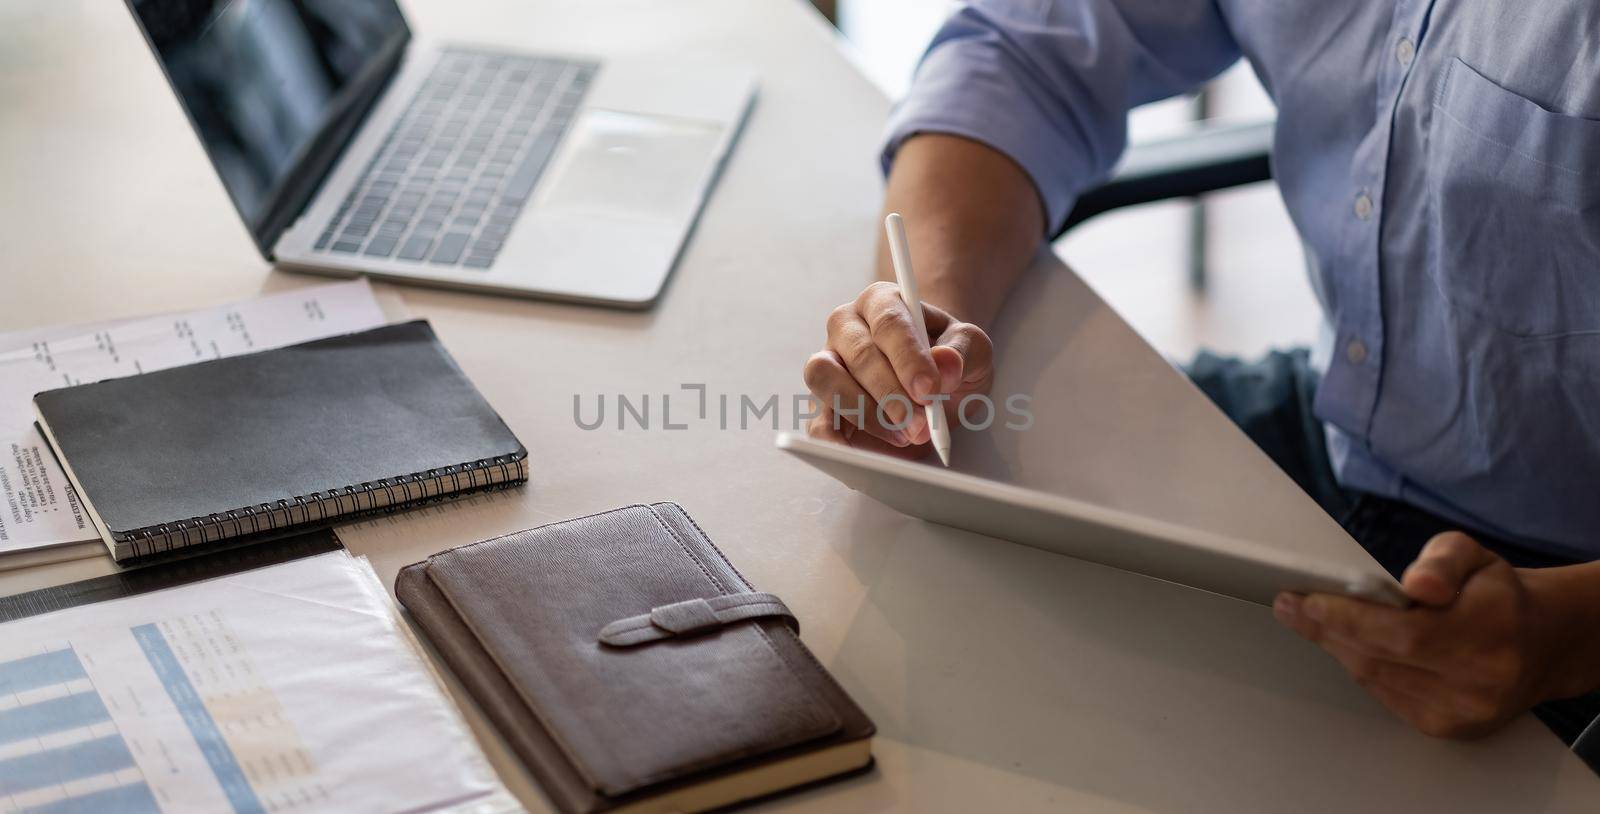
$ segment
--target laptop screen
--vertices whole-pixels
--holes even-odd
[[[326,134],[365,108],[360,102],[371,97],[409,33],[402,15],[393,0],[128,0],[234,202],[259,243],[276,204],[295,187],[295,170],[328,149]]]

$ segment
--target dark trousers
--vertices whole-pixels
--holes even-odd
[[[1313,416],[1312,405],[1318,381],[1305,348],[1286,352],[1274,351],[1254,363],[1201,352],[1186,371],[1198,387],[1298,484],[1350,533],[1377,561],[1398,578],[1430,538],[1443,531],[1458,530],[1468,534],[1515,566],[1524,568],[1569,565],[1573,562],[1468,528],[1401,502],[1342,488],[1335,479],[1327,451],[1323,425]],[[1600,714],[1600,692],[1577,698],[1547,702],[1534,708],[1534,713],[1568,745]]]

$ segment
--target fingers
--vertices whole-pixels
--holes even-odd
[[[901,392],[910,394],[918,404],[926,404],[928,397],[940,392],[940,372],[927,348],[928,337],[918,335],[912,315],[901,297],[898,287],[891,283],[878,282],[865,289],[856,301],[857,312],[868,327],[871,340],[890,364],[898,382]]]
[[[1457,717],[1441,705],[1438,700],[1404,693],[1377,682],[1363,686],[1367,692],[1395,715],[1422,733],[1429,736],[1459,738],[1480,734],[1473,728],[1462,725]]]
[[[828,349],[815,354],[808,360],[803,372],[806,385],[833,423],[846,418],[851,424],[894,446],[905,446],[909,441],[905,431],[886,426],[878,420],[880,413],[878,400],[871,396],[845,367],[836,353]],[[904,420],[889,416],[886,409],[882,412],[897,424]]]
[[[1385,659],[1359,648],[1331,641],[1322,648],[1335,658],[1357,683],[1392,712],[1422,732],[1435,737],[1468,738],[1486,734],[1520,708],[1507,704],[1495,691],[1465,686],[1432,670]]]
[[[1453,717],[1439,707],[1445,700],[1447,683],[1441,676],[1426,668],[1390,658],[1363,642],[1349,640],[1332,635],[1323,627],[1300,612],[1285,609],[1304,601],[1295,594],[1280,594],[1274,605],[1274,612],[1284,624],[1315,643],[1337,661],[1356,682],[1394,714],[1422,731],[1432,734],[1445,734]]]
[[[836,421],[831,410],[823,408],[821,414],[810,419],[806,426],[807,435],[816,439],[842,444],[848,444],[849,438],[845,429],[853,429],[853,426]]]
[[[1422,604],[1438,607],[1452,603],[1470,578],[1479,571],[1498,562],[1499,558],[1468,536],[1459,532],[1445,532],[1430,539],[1416,559],[1406,570],[1402,578],[1402,586],[1410,597]]]
[[[1464,535],[1449,532],[1432,539],[1402,580],[1405,588],[1419,602],[1403,610],[1339,596],[1280,594],[1273,604],[1278,620],[1335,657],[1369,692],[1421,732],[1442,737],[1471,737],[1489,733],[1549,693],[1542,680],[1553,662],[1536,641],[1537,624],[1529,608],[1528,592],[1514,568]]]
[[[871,329],[853,305],[847,304],[836,309],[830,316],[828,324],[828,346],[836,355],[859,388],[884,408],[884,417],[898,429],[915,431],[917,420],[910,409],[914,403],[903,388],[893,365],[872,335]],[[831,398],[823,402],[832,405]]]
[[[1392,696],[1410,699],[1415,703],[1425,703],[1437,695],[1442,684],[1441,677],[1431,671],[1412,665],[1385,659],[1361,648],[1338,641],[1331,641],[1323,645],[1323,649],[1335,658],[1358,683],[1367,688],[1382,687]]]
[[[894,284],[882,282],[867,287],[856,300],[836,308],[829,316],[827,347],[807,361],[804,374],[808,388],[823,406],[830,409],[830,425],[844,420],[893,447],[911,447],[928,441],[927,419],[921,405],[934,403],[940,395],[955,396],[987,390],[992,379],[993,348],[988,336],[974,324],[962,323],[938,307],[924,304],[923,315],[928,336],[919,336],[911,315]],[[817,429],[813,435],[857,444],[851,429]]]
[[[837,416],[830,410],[825,409],[822,414],[811,419],[806,428],[810,437],[847,445],[854,448],[890,456],[914,460],[925,456],[930,450],[926,445],[898,447],[885,442]]]
[[[1432,642],[1436,619],[1426,612],[1404,610],[1348,598],[1323,594],[1300,595],[1285,592],[1274,601],[1274,612],[1280,622],[1308,640],[1321,644],[1333,641],[1355,644],[1374,653],[1399,661],[1411,662],[1421,655]]]

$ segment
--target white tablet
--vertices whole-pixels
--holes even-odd
[[[1397,581],[1374,561],[1368,569],[1327,563],[1258,543],[1224,537],[1059,496],[822,441],[793,433],[782,433],[776,445],[857,490],[910,516],[1015,542],[1206,591],[1270,606],[1280,590],[1339,594],[1393,606],[1409,604]]]

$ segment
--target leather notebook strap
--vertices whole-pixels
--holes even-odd
[[[600,631],[599,640],[604,644],[619,647],[634,646],[679,636],[687,636],[712,630],[740,621],[770,617],[779,617],[798,633],[798,623],[794,615],[778,597],[769,593],[752,592],[686,600],[653,608],[649,613],[628,617],[608,624]]]

